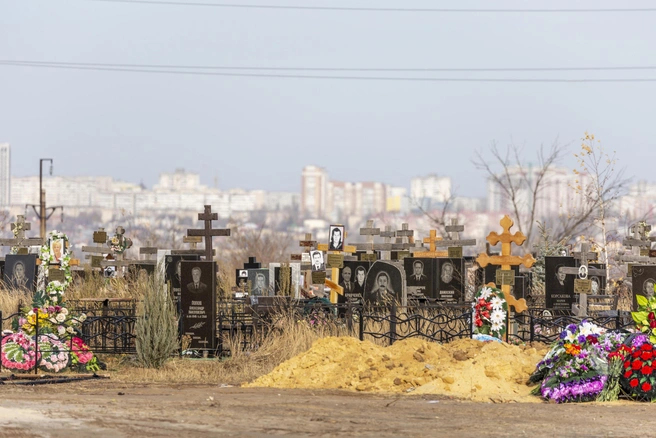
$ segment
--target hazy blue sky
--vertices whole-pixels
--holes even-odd
[[[305,164],[322,165],[334,180],[377,181],[408,187],[411,177],[433,173],[451,176],[460,195],[484,195],[484,175],[471,164],[475,149],[487,150],[491,142],[526,144],[526,161],[533,159],[536,146],[559,139],[575,151],[585,130],[595,133],[608,149],[617,149],[620,162],[631,176],[651,180],[656,153],[654,130],[656,83],[484,83],[306,79],[205,76],[70,70],[0,65],[0,141],[12,143],[12,173],[19,176],[38,174],[38,158],[54,157],[57,175],[107,175],[152,186],[159,173],[180,167],[200,173],[203,182],[212,185],[216,176],[220,187],[300,191],[300,173]],[[656,12],[556,13],[466,13],[279,10],[114,3],[83,0],[0,0],[0,60],[268,67],[431,68],[586,67],[656,66]],[[651,1],[522,1],[318,0],[230,0],[242,4],[432,8],[634,8],[655,6]],[[367,76],[477,78],[656,78],[656,70],[635,71],[531,72],[363,73]],[[353,76],[360,73],[301,73]],[[570,157],[562,164],[574,166]],[[197,0],[218,3],[222,0]]]

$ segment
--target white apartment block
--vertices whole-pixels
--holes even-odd
[[[321,218],[326,215],[328,183],[328,175],[325,169],[317,166],[310,165],[303,168],[301,179],[301,215],[310,218]]]
[[[411,186],[410,191],[411,203],[415,206],[421,206],[424,210],[429,210],[439,204],[446,202],[451,196],[452,185],[450,177],[440,177],[434,174],[423,177],[416,177],[411,180]]]

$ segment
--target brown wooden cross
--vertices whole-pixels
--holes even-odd
[[[580,252],[573,252],[572,256],[580,262],[579,268],[565,267],[561,268],[562,272],[569,275],[578,275],[574,282],[574,292],[579,294],[579,304],[576,312],[577,316],[587,316],[587,294],[591,293],[592,287],[591,281],[587,275],[606,276],[606,269],[590,268],[589,261],[596,261],[598,254],[590,250],[589,244],[582,243]]]
[[[652,227],[643,221],[633,224],[629,229],[630,237],[626,237],[623,241],[624,246],[631,247],[621,251],[614,256],[614,260],[625,263],[656,264],[656,257],[650,256],[650,250],[652,242],[656,239],[656,237],[648,237]]]
[[[429,237],[423,238],[423,243],[429,243],[429,250],[421,253],[421,257],[433,258],[444,257],[448,257],[448,251],[436,251],[437,246],[437,242],[442,241],[442,237],[437,235],[437,233],[435,229],[429,231]]]
[[[11,224],[11,229],[14,234],[14,238],[10,239],[0,239],[0,246],[10,246],[17,249],[19,253],[23,252],[27,253],[27,248],[34,246],[41,246],[44,242],[44,238],[27,238],[25,235],[25,231],[31,230],[31,223],[25,221],[25,217],[22,215],[17,215],[17,221]]]
[[[510,229],[515,224],[509,216],[505,215],[499,222],[503,229],[503,233],[490,232],[486,239],[492,246],[502,242],[501,255],[489,256],[487,252],[479,254],[476,260],[481,267],[485,267],[489,264],[500,266],[503,271],[511,271],[511,266],[523,265],[527,268],[532,267],[536,260],[528,253],[521,257],[511,255],[511,243],[520,246],[526,241],[526,236],[518,230],[514,235],[510,233]],[[513,306],[518,313],[525,311],[528,307],[524,298],[517,300],[510,292],[510,284],[502,284],[501,288],[506,298],[507,303]]]
[[[413,247],[414,243],[414,230],[409,230],[409,223],[402,223],[401,229],[396,231],[396,237],[401,239],[400,244],[401,242],[401,249],[409,249]]]
[[[107,254],[111,252],[110,248],[105,247],[107,240],[107,232],[102,228],[97,229],[99,230],[93,232],[93,242],[96,246],[83,246],[81,250],[84,254],[86,252],[85,259],[90,259],[90,264],[92,268],[101,268],[101,262],[103,258],[103,254]]]
[[[358,250],[365,250],[369,252],[374,252],[374,246],[375,236],[380,235],[380,228],[374,228],[374,220],[368,220],[365,227],[360,228],[360,236],[367,236],[367,242],[364,244],[357,244],[356,246]]]
[[[449,234],[449,240],[441,240],[435,243],[437,247],[448,247],[447,253],[450,253],[449,257],[456,258],[462,258],[463,254],[463,246],[476,246],[476,239],[459,239],[459,233],[464,231],[464,225],[459,225],[456,217],[451,220],[451,225],[444,227]]]
[[[139,252],[140,256],[144,256],[144,260],[147,261],[151,261],[156,260],[158,249],[156,246],[149,246],[151,242],[147,242],[146,246],[144,246],[140,247]]]
[[[204,212],[198,214],[198,221],[204,221],[204,229],[187,229],[187,236],[200,236],[204,237],[205,243],[205,259],[209,261],[213,259],[212,240],[214,236],[231,236],[231,229],[212,229],[212,220],[218,220],[218,214],[211,211],[211,205],[204,205]]]

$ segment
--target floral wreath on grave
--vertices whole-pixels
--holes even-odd
[[[17,222],[14,226],[13,231],[14,238],[18,238],[19,233],[24,230],[24,225],[21,223]],[[19,246],[12,246],[10,249],[10,254],[17,254],[19,250]]]
[[[117,233],[112,238],[108,240],[108,244],[111,250],[116,254],[121,254],[123,253],[132,246],[132,240],[128,238],[119,236]]]
[[[474,335],[489,335],[500,339],[506,334],[506,318],[508,314],[508,305],[502,290],[494,287],[485,286],[477,292],[473,305]]]
[[[1,350],[1,362],[3,367],[14,370],[27,371],[34,369],[37,360],[34,340],[29,336],[23,332],[17,332],[6,336],[2,339]]]
[[[65,249],[68,241],[66,234],[54,230],[49,233],[48,238],[45,243],[40,249],[41,271],[46,276],[50,265],[57,263],[64,272],[64,281],[51,281],[46,284],[45,289],[44,300],[48,300],[50,304],[61,304],[63,301],[63,295],[65,290],[72,281],[72,276],[70,267],[71,253]],[[62,248],[62,257],[58,263],[51,250],[52,242],[60,241]]]
[[[609,358],[612,359],[611,352],[617,350],[627,336],[625,334],[610,332],[584,319],[580,324],[571,324],[566,327],[543,360],[539,362],[534,372],[528,380],[532,383],[541,383],[533,391],[533,395],[540,395],[545,399],[558,403],[603,400],[607,397],[608,389]]]

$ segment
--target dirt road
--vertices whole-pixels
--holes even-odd
[[[478,403],[425,396],[405,396],[355,393],[330,390],[286,390],[226,387],[213,383],[205,385],[148,385],[122,384],[108,380],[37,386],[0,385],[0,437],[66,437],[191,436],[195,437],[224,436],[310,435],[317,436],[417,436],[492,437],[518,436],[543,437],[563,436],[584,437],[626,436],[641,433],[648,437],[656,428],[656,405],[622,402],[610,404],[556,404]]]

